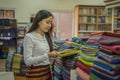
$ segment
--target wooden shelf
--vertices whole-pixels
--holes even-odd
[[[105,6],[101,5],[102,6],[90,5],[77,5],[75,8],[75,36],[79,37],[83,37],[78,35],[83,34],[87,33],[85,34],[88,35],[91,33],[98,31],[112,31],[111,28],[112,17],[111,16],[108,12],[107,14],[106,11]],[[106,28],[107,27],[109,28]]]
[[[114,17],[115,20],[120,19],[120,17]]]
[[[114,30],[120,30],[120,28],[114,28]]]

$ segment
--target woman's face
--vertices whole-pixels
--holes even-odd
[[[49,17],[45,19],[44,19],[38,23],[39,27],[39,29],[43,32],[48,32],[51,27],[51,25],[53,21],[53,17],[51,16]]]

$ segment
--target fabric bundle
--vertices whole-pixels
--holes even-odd
[[[105,35],[109,35],[109,39],[106,39],[106,41],[104,37],[104,40],[100,40],[99,42],[100,46],[100,50],[99,50],[97,58],[94,63],[93,67],[91,68],[90,77],[91,80],[97,80],[95,79],[102,80],[120,80],[120,71],[119,73],[120,69],[120,34],[113,33],[107,34],[109,33],[102,33]]]
[[[120,39],[120,34],[109,32],[95,32],[93,33],[92,33],[88,40],[85,42],[88,44],[98,44],[99,46],[99,41],[104,40],[111,40]]]
[[[55,67],[53,67],[54,69],[54,80],[63,80],[63,78],[61,74],[63,66],[62,58],[61,57],[57,57],[53,66]]]
[[[16,74],[20,74],[21,70],[20,72],[21,68],[21,64],[22,58],[23,56],[19,54],[14,54],[13,62],[12,67],[12,71],[16,73]]]
[[[73,55],[78,54],[79,50],[77,49],[71,49],[67,50],[61,51],[57,54],[57,56],[62,57],[64,57]]]
[[[78,58],[77,57],[78,61],[77,60],[76,65],[79,67],[76,67],[80,69],[77,69],[79,71],[80,70],[81,73],[76,72],[79,78],[83,80],[87,80],[88,79],[89,80],[90,76],[89,76],[91,68],[92,67],[94,62],[97,58],[98,51],[99,49],[98,50],[99,47],[94,45],[90,45],[86,44],[87,45],[82,45],[80,48],[80,50]],[[86,79],[81,75],[83,74],[85,74],[89,77]]]
[[[13,61],[13,57],[15,53],[16,52],[9,52],[6,60],[6,71],[11,71],[12,67],[11,68]]]

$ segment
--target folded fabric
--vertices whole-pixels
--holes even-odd
[[[82,58],[87,61],[91,61],[92,62],[96,60],[97,56],[89,56],[83,53],[82,52],[81,50],[80,53],[79,53]]]
[[[70,75],[69,75],[64,71],[61,72],[62,77],[66,80],[70,80]]]
[[[98,62],[94,62],[94,66],[95,65],[99,66],[109,71],[114,71],[111,67]]]
[[[90,76],[82,70],[81,69],[77,67],[76,69],[75,69],[78,76],[83,80],[90,80]]]
[[[57,77],[56,76],[55,74],[54,76],[54,80],[63,80]]]
[[[103,45],[109,45],[107,46],[114,45],[120,45],[120,39],[115,39],[113,40],[100,40],[99,43]]]
[[[96,62],[97,62],[107,66],[110,68],[111,68],[111,70],[119,71],[120,69],[120,64],[112,64],[107,62],[100,59],[96,59],[95,63]]]
[[[98,54],[98,58],[102,58],[106,61],[110,63],[117,64],[118,63],[119,65],[120,61],[120,55],[111,54],[103,52],[104,51],[99,51]]]
[[[78,76],[77,75],[76,80],[83,80]]]
[[[100,50],[98,50],[108,54],[117,54],[108,49],[100,47]]]
[[[120,37],[111,36],[103,35],[102,35],[100,40],[115,40],[120,39]]]
[[[76,60],[71,59],[73,60],[71,60],[69,59],[65,61],[66,66],[68,69],[72,69],[76,68],[76,64],[75,66]]]
[[[71,46],[61,45],[58,49],[60,51],[67,49],[72,49],[76,47]]]
[[[79,61],[88,66],[93,66],[93,62],[87,61],[82,58],[83,57],[78,56],[78,61]]]
[[[95,65],[92,67],[100,71],[101,72],[105,73],[109,75],[114,76],[120,74],[120,72],[116,71],[117,72],[113,71],[110,71],[106,69],[96,65]]]
[[[90,80],[104,80],[102,79],[99,77],[98,77],[92,73],[90,73]]]
[[[58,67],[59,66],[54,65],[54,70],[59,74],[60,74],[62,70]]]
[[[93,44],[91,43],[95,44],[99,44],[100,36],[92,36],[94,37],[90,37],[87,41],[86,43],[89,44]]]
[[[120,54],[120,45],[108,46],[104,45],[100,45],[101,47],[112,51],[113,52],[117,54]]]
[[[63,67],[62,69],[62,73],[63,72],[69,76],[70,76],[70,70],[66,69],[68,68]]]
[[[120,80],[120,75],[115,76],[113,77],[104,73],[101,72],[94,68],[91,68],[91,73],[92,73],[103,80]]]
[[[55,70],[54,72],[54,80],[63,80],[62,76],[60,75],[62,74],[58,74]]]
[[[91,67],[89,66],[87,66],[82,63],[78,61],[77,63],[76,61],[77,66],[88,74],[90,73],[90,71]]]
[[[15,53],[16,52],[9,52],[6,60],[6,71],[11,71],[12,67],[13,58]]]
[[[89,36],[83,36],[80,38],[84,41],[87,41],[89,38]]]
[[[66,42],[67,41],[69,40],[55,40],[54,43],[57,44],[62,44]]]
[[[80,51],[86,55],[91,56],[95,56],[93,57],[97,56],[97,52],[88,51],[80,49],[82,50]]]
[[[98,48],[94,48],[89,46],[81,45],[80,47],[83,49],[94,51],[98,51]]]
[[[112,36],[120,38],[120,34],[119,33],[107,32],[95,32],[90,35],[101,35]]]
[[[59,68],[62,68],[63,67],[63,63],[57,61],[56,60],[54,64],[57,66],[59,66]]]
[[[12,66],[12,71],[16,73],[20,73],[21,66],[22,58],[23,56],[19,54],[14,54],[14,56]]]
[[[99,55],[98,54],[97,58],[108,62],[108,63],[115,64],[120,64],[120,60],[111,60],[111,61],[110,63],[107,59],[110,59],[108,58],[106,59],[101,56]]]
[[[80,44],[84,44],[86,42],[81,39],[77,37],[73,37],[72,39],[72,43],[73,42]]]
[[[57,55],[57,56],[62,57],[64,57],[74,55],[79,53],[79,50],[77,49],[71,49],[73,50],[68,50],[60,51]]]
[[[99,49],[100,48],[99,45],[91,44],[83,44],[88,47],[95,48]]]

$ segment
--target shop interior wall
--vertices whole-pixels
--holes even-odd
[[[82,5],[104,5],[104,0],[0,0],[0,9],[14,9],[15,11],[15,18],[16,18],[18,22],[25,22],[23,23],[27,22],[25,23],[29,22],[30,18],[31,15],[35,13],[41,9],[45,9],[55,11],[73,11],[74,13],[74,9],[75,5],[81,4]]]

